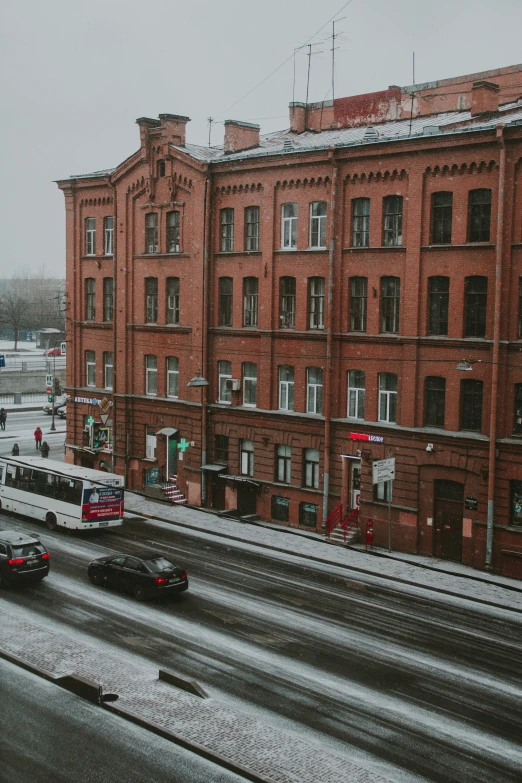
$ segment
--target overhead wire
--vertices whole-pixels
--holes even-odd
[[[242,96],[236,101],[224,109],[223,111],[216,115],[216,117],[220,117],[241,102],[276,73],[289,62],[293,59],[295,52],[294,50],[291,55],[288,57],[264,78]],[[309,37],[305,43],[301,45],[298,49],[301,49],[308,45],[315,37],[347,7],[354,1],[352,0],[348,0],[331,18],[316,31],[313,35]]]

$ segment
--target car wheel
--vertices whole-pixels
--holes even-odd
[[[48,512],[46,516],[46,520],[45,520],[47,528],[50,530],[56,530],[57,526],[57,521],[56,516],[52,513]]]
[[[94,571],[89,574],[90,581],[91,581],[93,585],[100,586],[104,584],[104,579],[102,575],[102,574],[97,571]]]
[[[141,601],[145,601],[146,599],[146,594],[144,589],[142,585],[136,585],[134,588],[133,593],[136,600]]]

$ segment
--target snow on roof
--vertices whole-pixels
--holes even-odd
[[[499,112],[493,116],[473,116],[470,110],[455,111],[409,119],[396,120],[374,125],[363,125],[355,127],[325,130],[319,132],[307,131],[298,134],[287,129],[262,135],[258,147],[233,153],[225,153],[223,145],[208,147],[188,143],[184,146],[170,145],[175,149],[203,162],[221,163],[263,157],[274,154],[285,154],[324,149],[331,147],[344,147],[402,140],[412,137],[454,133],[461,133],[491,128],[499,124],[514,125],[522,123],[522,99],[499,107]],[[115,168],[81,175],[73,175],[71,179],[102,177],[111,174]],[[365,136],[370,127],[372,131],[371,136]],[[457,123],[459,127],[452,128]]]

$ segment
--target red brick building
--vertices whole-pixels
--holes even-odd
[[[67,422],[68,459],[92,465],[113,460],[131,488],[149,491],[166,480],[167,466],[190,503],[318,529],[339,503],[346,512],[360,502],[360,525],[373,518],[376,544],[386,545],[390,492],[392,548],[441,556],[522,576],[522,66],[318,104],[291,104],[289,130],[260,137],[258,125],[227,121],[223,146],[208,148],[186,142],[186,117],[168,114],[139,119],[140,149],[116,168],[58,182],[65,195],[67,224],[68,388],[73,400]],[[397,460],[395,482],[372,485],[372,461],[392,456]],[[198,372],[209,386],[186,386]],[[108,415],[98,404],[105,397],[113,404]]]

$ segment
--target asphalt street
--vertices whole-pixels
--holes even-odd
[[[43,431],[43,439],[47,441],[50,447],[50,458],[61,461],[64,457],[64,448],[66,429],[65,420],[55,416],[56,432],[51,432],[52,417],[41,409],[34,411],[7,411],[6,431],[0,430],[0,456],[10,456],[14,442],[19,444],[20,456],[37,455],[33,433],[38,425]]]
[[[0,659],[0,776],[3,783],[67,783],[73,780],[78,783],[141,783],[148,780],[161,783],[241,783],[244,779],[224,770],[168,741],[99,708],[19,667]]]
[[[10,610],[30,615],[63,632],[82,635],[93,645],[139,656],[158,667],[167,668],[198,683],[223,704],[284,729],[321,741],[327,747],[348,751],[356,761],[397,781],[436,781],[440,783],[512,783],[519,780],[522,763],[522,673],[520,663],[521,615],[448,598],[421,588],[413,591],[344,569],[250,550],[236,543],[143,521],[127,521],[121,530],[78,535],[40,531],[52,555],[52,574],[41,585],[2,592]],[[189,570],[190,591],[166,603],[139,604],[131,597],[91,585],[85,573],[89,560],[115,551],[132,552],[138,547],[164,550]],[[1,528],[35,530],[36,524],[0,514]]]

